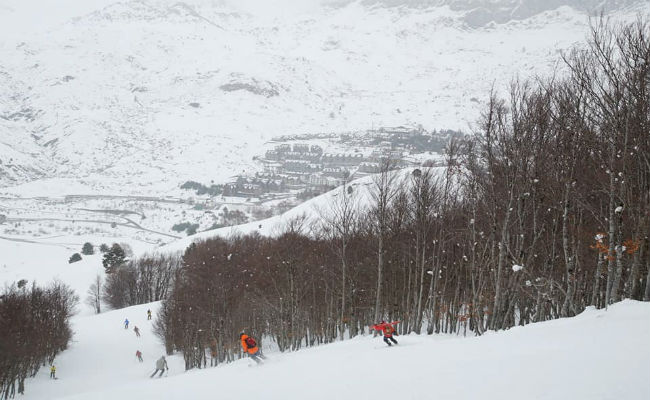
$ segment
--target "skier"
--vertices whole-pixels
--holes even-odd
[[[372,328],[377,331],[383,332],[383,338],[384,342],[390,346],[393,344],[397,345],[399,343],[394,339],[393,335],[397,336],[398,335],[394,326],[401,321],[396,321],[388,323],[384,321],[380,321],[382,323],[373,325]]]
[[[140,332],[137,326],[135,326],[134,329],[134,331],[136,335],[136,337],[140,337]]]
[[[148,309],[147,312],[147,319],[150,320],[152,319],[152,313],[150,309]]]
[[[254,338],[251,337],[242,332],[240,335],[240,339],[241,345],[245,353],[247,353],[255,362],[259,364],[262,362],[260,359],[267,359],[260,352],[260,350]]]
[[[161,377],[164,371],[169,369],[166,360],[164,356],[161,357],[161,358],[156,361],[156,369],[150,377],[151,379],[155,376],[158,371],[160,371],[159,377]]]
[[[50,372],[50,378],[53,379],[57,379],[55,375],[56,373],[56,369],[55,365],[51,365]]]
[[[138,349],[136,352],[136,357],[138,358],[139,362],[143,362],[142,354]]]
[[[126,320],[125,318],[124,324],[124,328],[127,329],[128,329],[129,322],[128,317]]]

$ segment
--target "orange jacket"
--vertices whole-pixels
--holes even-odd
[[[246,343],[246,340],[249,336],[245,334],[240,337],[240,339],[241,345],[244,351],[250,354],[254,354],[258,352],[259,348],[258,346],[252,347],[254,348],[249,348]]]
[[[382,331],[382,332],[385,337],[392,337],[394,333],[396,336],[397,334],[394,325],[398,324],[401,321],[393,321],[395,322],[377,324],[372,326],[372,328],[378,331]]]

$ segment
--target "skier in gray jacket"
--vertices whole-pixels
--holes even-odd
[[[161,377],[164,371],[169,369],[166,360],[164,356],[161,357],[161,358],[156,361],[156,369],[152,375],[149,377],[153,378],[156,374],[159,370],[160,372],[159,377]]]

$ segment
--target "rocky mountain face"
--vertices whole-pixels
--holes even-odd
[[[430,129],[470,129],[493,82],[505,86],[512,77],[547,73],[555,68],[558,53],[584,38],[587,16],[584,9],[598,5],[595,0],[548,1],[482,0],[404,1],[390,0],[354,2],[319,1],[319,8],[303,13],[275,13],[271,16],[239,9],[233,2],[198,0],[183,2],[168,0],[137,0],[102,4],[46,31],[32,32],[17,39],[0,41],[0,186],[11,186],[43,178],[61,177],[82,180],[92,187],[139,192],[164,191],[188,179],[218,182],[244,170],[256,169],[252,157],[263,152],[265,142],[275,135],[316,132],[341,132],[416,123]],[[640,2],[622,1],[604,2],[623,14]],[[13,16],[11,8],[3,8],[0,13],[5,19]]]
[[[604,12],[612,12],[641,4],[640,0],[364,0],[364,4],[392,7],[402,7],[425,8],[447,6],[452,10],[464,12],[464,20],[470,27],[479,27],[491,22],[500,23],[505,23],[512,20],[522,20],[546,11],[551,11],[563,6],[570,7],[576,10],[594,15]]]

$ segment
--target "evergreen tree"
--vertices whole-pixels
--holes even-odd
[[[69,259],[69,263],[72,263],[77,262],[82,260],[82,258],[80,254],[78,253],[74,253]]]
[[[81,253],[85,255],[93,255],[94,253],[94,246],[89,242],[87,242],[83,245]]]
[[[99,249],[101,253],[105,253],[109,251],[109,247],[104,243],[102,243],[99,248]]]
[[[104,255],[102,263],[107,273],[111,273],[115,267],[118,267],[126,261],[126,256],[124,251],[122,247],[118,244],[114,243],[109,250]]]

